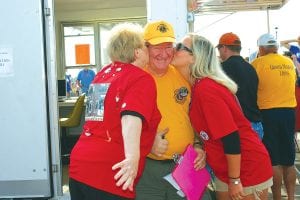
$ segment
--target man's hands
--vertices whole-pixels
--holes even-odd
[[[165,135],[168,133],[169,129],[170,128],[167,128],[161,131],[158,131],[155,138],[154,143],[151,150],[151,153],[155,155],[160,157],[167,151],[168,147],[168,142],[165,138]]]

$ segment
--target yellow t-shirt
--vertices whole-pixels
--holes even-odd
[[[257,73],[259,79],[257,99],[257,102],[260,109],[283,108],[291,108],[296,106],[295,89],[296,78],[296,74],[295,67],[292,61],[288,58],[279,54],[275,53],[271,53],[261,57],[259,57],[252,62],[252,66],[253,65]]]
[[[150,158],[158,160],[171,159],[174,154],[182,154],[188,144],[193,143],[194,136],[193,129],[190,122],[188,114],[190,101],[191,97],[191,89],[189,84],[182,76],[173,66],[169,65],[167,73],[163,76],[158,76],[151,74],[147,68],[144,70],[152,75],[156,83],[157,91],[157,99],[158,107],[161,113],[162,118],[158,127],[158,130],[164,130],[165,128],[169,128],[169,132],[165,136],[169,143],[167,152],[161,157],[158,157],[152,154],[148,154]]]

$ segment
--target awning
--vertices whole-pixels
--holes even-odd
[[[281,8],[284,4],[288,2],[288,0],[190,0],[194,6],[192,10],[196,14],[220,13],[221,13],[241,11],[248,11],[267,10],[273,10]]]

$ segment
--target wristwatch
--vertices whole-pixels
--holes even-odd
[[[237,185],[241,183],[240,178],[235,178],[237,179],[229,179],[232,184]]]

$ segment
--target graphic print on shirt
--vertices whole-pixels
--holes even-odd
[[[175,90],[174,93],[174,97],[177,103],[184,104],[185,100],[186,101],[188,94],[188,89],[186,87],[182,87],[180,88]]]
[[[104,107],[104,102],[106,94],[110,85],[110,83],[93,83],[95,84],[91,84],[89,90],[87,98],[86,106],[85,119],[87,121],[103,121]]]

